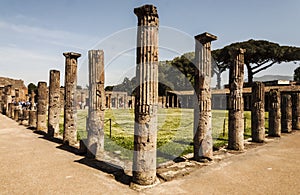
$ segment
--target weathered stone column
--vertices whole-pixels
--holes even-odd
[[[230,91],[229,104],[229,113],[228,132],[229,130],[228,137],[228,148],[234,150],[243,150],[244,148],[244,106],[242,94],[243,94],[244,71],[244,55],[245,49],[240,49],[230,54],[235,56],[235,59],[233,63],[230,67],[229,78]]]
[[[217,40],[217,36],[208,33],[204,33],[199,35],[195,36],[195,64],[196,68],[195,73],[195,89],[196,95],[198,99],[198,109],[194,109],[194,159],[199,161],[206,159],[211,160],[213,156],[212,126],[211,99],[211,87],[210,89],[211,81],[211,66],[212,62],[211,51],[211,42]]]
[[[29,122],[28,123],[29,127],[34,128],[36,128],[37,124],[37,112],[34,110],[30,110],[29,113]]]
[[[34,91],[31,91],[31,97],[30,106],[30,110],[35,110],[35,106],[34,108],[35,102],[35,95]]]
[[[293,129],[300,130],[300,93],[298,92],[299,93],[294,93],[292,97],[293,97],[292,104],[293,104],[292,109],[293,107],[293,115],[292,113],[293,121]]]
[[[263,142],[265,138],[265,95],[264,84],[261,82],[254,82],[252,86],[252,95],[251,124],[251,131],[252,141],[255,142]]]
[[[56,70],[50,70],[49,83],[49,98],[48,117],[48,135],[51,137],[58,137],[59,133],[59,124],[61,107],[60,106],[60,71]]]
[[[81,102],[80,109],[84,109],[85,103],[86,105],[85,100],[85,93],[83,90],[81,93],[80,100],[81,98]]]
[[[76,97],[77,75],[77,60],[81,55],[82,54],[71,52],[63,53],[63,54],[66,58],[65,63],[65,93],[64,114],[64,127],[63,140],[64,144],[72,146],[75,146],[77,143],[77,126],[76,124],[77,120]]]
[[[275,137],[280,137],[281,135],[281,99],[280,92],[277,90],[279,89],[271,89],[269,93],[269,123],[268,136]]]
[[[281,131],[285,133],[289,133],[292,132],[292,104],[291,95],[289,94],[283,94],[281,98],[281,112],[282,116],[281,121]]]
[[[38,92],[37,109],[37,129],[38,131],[42,131],[47,132],[47,83],[45,82],[38,82]]]
[[[88,134],[88,139],[87,143],[88,153],[90,157],[101,157],[104,151],[104,121],[105,101],[106,99],[104,87],[104,79],[105,81],[104,72],[104,54],[103,50],[91,50],[88,52],[89,62],[89,94],[88,117],[88,128],[87,126]]]
[[[134,137],[133,176],[133,183],[141,185],[149,185],[155,183],[156,179],[156,153],[157,131],[157,117],[158,95],[158,31],[159,21],[156,7],[152,5],[146,5],[134,9],[134,12],[138,18],[137,43],[136,72],[136,76],[138,84],[135,102],[135,114]]]
[[[12,88],[12,85],[9,85],[5,86],[5,108],[6,116],[10,117],[11,115],[11,110],[9,110],[9,104],[12,103],[12,94],[11,96],[12,90],[11,92]]]

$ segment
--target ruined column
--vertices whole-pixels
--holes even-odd
[[[245,49],[239,49],[229,54],[235,57],[234,63],[230,65],[229,79],[230,91],[229,106],[228,139],[228,149],[237,150],[243,150],[244,148],[244,106],[242,94],[243,94],[244,71],[244,55]]]
[[[265,106],[264,108],[265,102],[265,95],[264,84],[261,82],[254,82],[252,86],[252,95],[251,124],[251,131],[252,141],[255,142],[263,142],[265,138]]]
[[[64,113],[64,127],[63,140],[64,144],[72,146],[75,146],[77,143],[77,124],[76,126],[77,119],[76,98],[77,76],[77,60],[81,55],[82,54],[71,52],[67,52],[62,54],[66,57],[65,64],[65,80]]]
[[[84,109],[85,103],[85,93],[83,90],[81,93],[80,99],[81,97],[81,104],[80,107],[81,105],[80,109]]]
[[[61,107],[60,106],[60,71],[56,70],[50,70],[49,83],[49,98],[48,117],[48,135],[51,137],[58,137],[59,133],[59,124]]]
[[[31,97],[30,106],[30,110],[35,110],[35,94],[33,90],[31,92]]]
[[[134,12],[138,18],[137,42],[136,71],[136,76],[138,83],[135,102],[135,114],[134,137],[133,176],[133,183],[141,185],[150,185],[156,182],[156,153],[157,131],[157,118],[158,96],[158,29],[159,21],[156,7],[152,5],[146,5],[134,9]]]
[[[293,129],[300,130],[300,93],[297,93],[293,94],[293,99],[292,103],[293,105],[292,104],[293,112],[292,116],[293,118]]]
[[[271,89],[269,93],[269,123],[268,136],[275,137],[280,137],[281,135],[281,98],[280,93],[278,89]]]
[[[282,94],[281,105],[281,112],[282,116],[281,121],[281,131],[285,133],[289,133],[292,132],[292,104],[291,95],[289,94],[284,94],[283,96]]]
[[[12,93],[11,95],[12,91],[12,85],[8,85],[6,86],[5,87],[5,108],[6,116],[11,117],[11,110],[9,110],[9,104],[12,103]]]
[[[88,52],[89,60],[89,94],[88,117],[88,128],[87,126],[88,134],[88,138],[87,142],[88,153],[90,157],[101,157],[104,150],[104,121],[105,101],[106,99],[104,87],[104,79],[105,81],[104,72],[104,54],[103,50],[91,50]]]
[[[38,92],[37,109],[37,129],[38,131],[42,131],[47,132],[47,94],[47,83],[45,82],[38,82]]]
[[[198,100],[198,109],[194,109],[194,159],[200,161],[206,159],[211,160],[213,156],[212,124],[211,101],[211,87],[210,89],[211,81],[211,66],[212,62],[211,58],[211,42],[217,40],[217,36],[215,36],[206,32],[202,34],[195,36],[195,40],[196,44],[195,49],[195,64],[196,68],[195,73],[195,89]]]

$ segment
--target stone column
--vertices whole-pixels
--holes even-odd
[[[261,82],[254,82],[252,86],[252,92],[251,121],[251,131],[252,141],[255,142],[263,142],[265,138],[265,106],[264,108],[265,102],[265,95],[264,84]]]
[[[108,94],[108,107],[110,110],[112,106],[111,99],[111,94]]]
[[[292,102],[293,104],[292,109],[293,107],[293,112],[292,117],[293,115],[293,129],[300,130],[300,94],[299,92],[294,94],[293,95],[293,102]]]
[[[271,89],[269,93],[269,123],[268,136],[276,137],[280,137],[281,135],[281,103],[280,98],[281,100],[280,93],[278,90],[279,89]]]
[[[49,83],[49,99],[48,118],[48,135],[51,137],[58,137],[59,133],[59,124],[61,107],[60,106],[60,71],[56,70],[50,70]]]
[[[116,108],[119,109],[119,94],[117,92],[116,97]]]
[[[29,122],[28,123],[29,127],[34,128],[36,128],[37,124],[37,114],[35,110],[30,110],[29,113]]]
[[[228,149],[237,150],[243,150],[244,148],[244,106],[242,94],[243,94],[244,71],[244,55],[245,49],[240,49],[229,54],[235,56],[234,63],[230,65],[229,79],[230,90],[229,107],[229,113],[228,132],[229,130],[228,137]]]
[[[195,36],[195,68],[196,66],[195,75],[195,89],[198,100],[198,109],[194,109],[194,159],[199,161],[206,159],[211,160],[213,156],[212,124],[211,101],[211,87],[210,89],[211,81],[211,66],[212,62],[211,58],[211,42],[217,40],[217,37],[208,33],[204,33],[199,35]]]
[[[138,18],[137,43],[136,72],[136,76],[138,84],[135,102],[135,114],[134,137],[133,176],[133,183],[140,185],[150,185],[156,182],[156,153],[157,131],[157,117],[158,95],[158,29],[159,21],[156,7],[152,5],[146,5],[134,9],[134,12]]]
[[[47,132],[47,94],[47,83],[45,82],[38,82],[38,93],[37,110],[37,129],[38,131],[42,131]]]
[[[12,94],[11,96],[12,90],[12,85],[9,85],[5,86],[5,106],[6,110],[5,111],[7,116],[10,117],[11,115],[11,110],[9,110],[9,104],[12,103]]]
[[[87,126],[88,134],[88,144],[87,142],[88,153],[90,157],[101,157],[104,151],[104,121],[105,101],[106,99],[104,87],[104,79],[105,81],[104,72],[104,54],[103,50],[90,50],[88,54],[89,60],[89,94],[88,117],[88,128]]]
[[[81,103],[80,107],[81,105],[80,109],[84,109],[85,103],[85,93],[83,90],[81,93]]]
[[[30,110],[35,110],[34,103],[35,105],[35,94],[33,90],[31,92],[31,97],[30,106]]]
[[[81,55],[82,54],[71,52],[63,53],[63,54],[66,58],[65,63],[65,77],[64,110],[64,127],[63,140],[64,144],[72,146],[75,146],[77,143],[77,124],[76,126],[77,119],[76,98],[77,76],[77,60]]]
[[[291,95],[289,94],[283,94],[281,100],[281,111],[282,115],[281,122],[281,131],[285,133],[289,133],[292,132],[292,104]]]

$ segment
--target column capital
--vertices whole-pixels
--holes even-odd
[[[64,52],[63,55],[67,58],[74,58],[76,59],[82,56],[81,55],[80,53],[72,52]]]
[[[147,4],[145,5],[144,5],[140,7],[134,8],[134,12],[138,17],[147,15],[154,16],[158,18],[157,8],[153,5]]]
[[[200,34],[195,36],[195,39],[201,43],[202,44],[203,44],[217,40],[217,36],[211,34],[207,32]]]

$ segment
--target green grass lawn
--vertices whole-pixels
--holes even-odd
[[[172,159],[184,154],[193,152],[193,148],[192,144],[193,140],[193,109],[158,109],[158,127],[157,146],[158,150],[157,155],[158,164],[159,163]],[[125,160],[131,160],[133,156],[133,143],[134,121],[134,113],[132,109],[110,109],[105,111],[105,150],[113,152],[116,151],[121,151],[121,158]],[[217,148],[226,144],[228,140],[228,111],[220,110],[214,110],[212,113],[212,124],[214,147]],[[87,137],[86,125],[87,110],[78,110],[77,121],[78,139],[83,139]],[[247,111],[244,113],[245,119],[245,138],[249,138],[251,135],[251,112]],[[111,120],[111,139],[110,136],[110,118]],[[266,120],[266,127],[268,127],[268,120]],[[266,118],[268,117],[268,113],[266,113]]]

